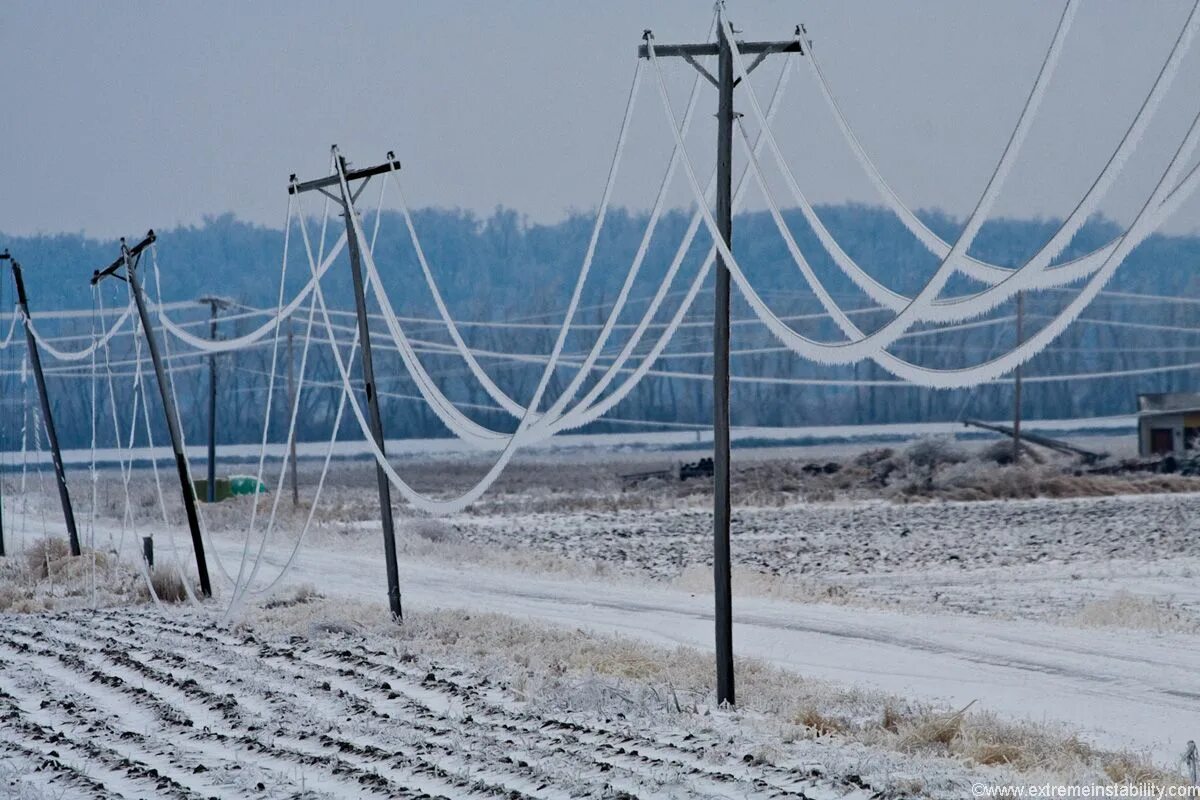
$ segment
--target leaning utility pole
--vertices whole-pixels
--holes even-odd
[[[216,352],[209,354],[209,363],[210,379],[209,384],[207,474],[206,495],[207,502],[216,503],[216,417],[217,373]],[[215,342],[217,338],[218,312],[230,306],[230,301],[225,298],[214,296],[203,296],[196,302],[209,305],[211,310],[210,323],[210,340]]]
[[[132,248],[127,247],[124,237],[121,241],[121,256],[105,269],[95,271],[91,279],[92,286],[107,276],[122,278],[128,282],[137,310],[157,379],[177,468],[185,510],[191,536],[201,590],[204,597],[211,597],[212,593],[196,506],[195,489],[190,480],[177,409],[163,364],[137,272],[143,252],[157,240],[152,229],[146,237]],[[124,276],[115,274],[122,267],[126,268]]]
[[[730,536],[731,509],[730,478],[729,350],[730,346],[730,274],[723,258],[718,253],[715,285],[713,401],[714,425],[714,577],[717,689],[718,703],[731,705],[735,704],[735,690],[732,633],[732,606]],[[724,32],[723,20],[718,19],[718,40],[714,43],[654,46],[655,57],[681,57],[718,89],[718,106],[716,224],[727,246],[732,246],[732,144],[735,119],[734,90],[739,80],[735,80],[732,48]],[[798,26],[793,40],[774,42],[737,42],[741,54],[754,54],[757,58],[746,68],[748,73],[758,67],[768,55],[776,53],[803,53],[800,37],[802,29]],[[718,70],[716,78],[696,60],[705,56],[717,56]],[[648,41],[654,37],[648,29],[643,37],[647,42],[639,47],[639,58],[650,58]],[[723,17],[723,7],[717,11]]]
[[[0,259],[10,261],[20,312],[24,320],[29,362],[34,374],[40,400],[43,422],[50,448],[57,486],[69,540],[71,554],[76,557],[82,554],[58,438],[40,359],[40,354],[30,320],[27,298],[20,264],[5,250]]]
[[[349,170],[347,160],[338,154],[336,144],[333,148],[336,171],[335,175],[300,183],[292,175],[288,193],[297,194],[312,190],[320,192],[342,206],[347,232],[347,243],[355,296],[364,388],[368,406],[368,416],[372,436],[380,453],[385,453],[385,441],[375,384],[367,307],[361,262],[361,244],[355,231],[354,218],[354,202],[365,188],[371,177],[401,168],[393,153],[388,152],[388,161],[376,166],[359,170]],[[377,463],[376,468],[388,587],[388,603],[394,619],[402,620],[402,612],[390,490],[390,481],[383,467]],[[363,180],[354,193],[350,189],[350,182]],[[337,187],[338,193],[327,191],[327,187]]]

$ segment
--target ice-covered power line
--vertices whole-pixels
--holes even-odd
[[[685,142],[705,81],[695,76],[682,119],[672,109],[653,37],[648,36],[634,76],[607,178],[581,262],[570,266],[570,302],[547,320],[545,314],[496,320],[459,320],[449,310],[411,210],[395,159],[377,169],[351,172],[335,158],[332,174],[304,185],[323,191],[346,212],[346,230],[327,248],[324,228],[314,248],[302,214],[295,222],[303,238],[310,275],[293,297],[284,296],[285,250],[275,308],[242,307],[238,317],[252,321],[250,332],[217,342],[198,335],[178,311],[188,303],[160,303],[148,305],[153,329],[176,354],[167,359],[167,383],[175,370],[194,368],[196,358],[271,348],[262,433],[263,453],[270,434],[281,324],[307,312],[300,381],[288,410],[289,439],[294,438],[299,397],[303,392],[341,387],[338,416],[347,403],[385,478],[416,508],[435,513],[454,512],[482,495],[520,447],[603,418],[647,378],[709,380],[707,373],[662,367],[664,359],[715,359],[719,380],[731,357],[790,353],[837,370],[829,378],[738,374],[728,378],[734,384],[959,388],[1007,381],[1006,372],[1047,350],[1070,323],[1187,335],[1200,331],[1185,324],[1099,319],[1082,312],[1096,298],[1145,303],[1154,298],[1104,289],[1125,257],[1200,186],[1200,172],[1187,166],[1200,140],[1200,127],[1194,122],[1128,228],[1103,246],[1069,262],[1055,263],[1128,163],[1178,74],[1200,21],[1197,2],[1134,118],[1092,184],[1045,244],[1015,269],[974,258],[971,248],[1017,160],[1050,83],[1080,3],[1068,0],[1022,109],[974,209],[954,241],[943,241],[927,229],[876,169],[842,112],[820,66],[797,34],[793,41],[744,44],[736,40],[727,19],[717,16],[716,38],[693,52],[719,56],[720,88],[721,149],[711,178],[704,181]],[[796,60],[805,61],[849,147],[894,213],[939,261],[925,285],[910,297],[888,288],[846,252],[805,195],[808,175],[784,158],[773,122]],[[604,223],[643,76],[655,79],[672,142],[636,251],[621,258],[615,300],[597,307],[595,322],[579,320]],[[500,454],[479,482],[456,499],[419,492],[388,463],[377,421],[379,397],[423,403],[456,437]],[[94,334],[50,336],[52,321],[87,316],[85,311],[35,315],[28,323],[38,342],[59,365],[48,371],[61,380],[133,377],[136,397],[144,394],[143,355],[110,358],[112,346],[134,332],[131,303],[93,313]],[[780,295],[766,291],[729,245],[732,215],[751,187],[760,190],[779,238],[820,310],[781,315],[771,307]],[[399,314],[388,293],[392,271],[379,265],[373,244],[383,217],[377,211],[371,235],[356,202],[370,176],[379,176],[380,192],[394,186],[405,231],[436,315]],[[915,363],[923,355],[948,352],[948,336],[1012,323],[999,307],[1018,293],[1044,289],[1064,292],[1066,303],[1052,313],[1027,315],[1045,326],[1014,346],[952,348],[988,360],[950,369]],[[643,269],[670,191],[681,172],[690,196],[688,228],[668,245],[666,271],[648,279]],[[814,267],[817,260],[789,229],[773,187],[778,177],[832,265],[867,297],[831,292]],[[409,384],[382,392],[367,375],[367,409],[358,401],[353,352],[372,348],[398,356]],[[342,311],[328,307],[322,282],[342,252],[362,261],[352,328]],[[1027,382],[1076,381],[1197,369],[1192,362],[1105,369],[1090,361],[1026,377]],[[727,325],[766,330],[768,345],[701,351],[683,335]],[[727,306],[708,316],[692,310],[715,270],[718,286],[734,281],[753,316],[729,320]],[[259,556],[273,528],[274,511],[260,532],[254,506],[241,563],[227,578],[236,586],[235,604],[256,578],[262,558],[252,558],[251,538],[261,533]],[[761,61],[743,57],[781,52],[784,63],[769,102],[761,103],[748,77]],[[328,347],[338,381],[305,374],[310,346]],[[528,396],[497,380],[499,371],[515,366],[539,373]],[[551,332],[553,344],[545,349],[504,345],[525,332]],[[892,378],[846,378],[847,367],[872,360]],[[948,295],[951,279],[964,275],[986,284],[975,293]],[[468,416],[467,410],[508,415],[502,430]],[[745,153],[744,171],[735,185],[731,155],[737,141]],[[734,85],[745,100],[746,127],[731,108]],[[492,332],[486,347],[469,340],[468,329]],[[464,377],[473,393],[461,401],[453,398]],[[688,258],[698,238],[707,244],[700,259]],[[345,357],[345,333],[361,337]],[[826,342],[814,337],[833,329],[842,337]],[[633,290],[646,281],[653,290],[639,297]],[[450,361],[457,372],[432,370]],[[285,238],[294,231],[290,207]],[[367,314],[367,297],[379,311]]]

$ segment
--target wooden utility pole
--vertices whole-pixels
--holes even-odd
[[[295,194],[312,190],[319,191],[342,206],[347,232],[347,243],[355,296],[364,390],[368,405],[368,418],[372,436],[380,453],[385,453],[385,440],[375,383],[369,325],[361,260],[361,245],[354,226],[355,201],[365,188],[371,177],[401,168],[392,153],[388,152],[388,161],[374,167],[358,170],[350,170],[347,162],[334,147],[336,174],[323,178],[301,183],[292,176],[289,193]],[[381,520],[383,532],[388,603],[394,620],[402,620],[402,611],[389,477],[381,465],[376,462],[376,468]],[[352,181],[363,181],[353,193],[349,187]],[[334,187],[338,193],[327,190]]]
[[[729,367],[730,329],[730,274],[722,256],[718,255],[715,280],[713,401],[714,423],[714,506],[713,533],[715,621],[715,642],[718,703],[732,705],[736,702],[732,632],[730,450]],[[723,21],[718,19],[718,40],[714,43],[654,46],[655,57],[681,57],[718,89],[717,144],[716,225],[727,246],[732,246],[732,146],[735,120],[734,91],[738,82],[734,76],[733,50],[725,34]],[[801,29],[797,27],[794,40],[773,42],[737,42],[739,53],[756,55],[756,59],[747,67],[747,73],[758,67],[768,55],[775,53],[803,53],[800,38]],[[696,60],[706,56],[717,56],[718,72],[716,78]],[[643,37],[647,42],[639,47],[639,58],[650,58],[648,41],[654,37],[648,29]]]
[[[1014,377],[1013,444],[1012,461],[1014,465],[1020,463],[1021,453],[1021,420],[1022,398],[1022,368],[1019,363],[1014,371]],[[1018,348],[1023,342],[1024,292],[1018,292],[1016,298],[1016,343]]]
[[[81,556],[81,547],[69,491],[66,480],[64,466],[50,402],[40,359],[40,354],[30,321],[28,303],[20,264],[5,250],[0,259],[10,261],[20,312],[24,321],[29,361],[39,394],[43,424],[52,455],[52,462],[69,541],[70,551],[73,556]],[[1,543],[0,545],[0,555],[4,555]]]
[[[288,387],[288,404],[289,414],[294,413],[295,407],[294,372],[293,341],[294,337],[293,321],[289,315],[288,323],[287,350],[288,367],[287,371]],[[290,465],[290,478],[293,506],[297,508],[299,503],[298,490],[297,466],[296,437],[294,431],[290,437],[289,453]]]
[[[210,377],[209,385],[207,471],[206,500],[210,503],[216,502],[216,425],[217,371],[216,352],[208,356]],[[199,304],[208,304],[211,310],[210,323],[210,341],[216,341],[218,336],[217,321],[219,311],[230,306],[230,301],[224,298],[215,296],[205,296],[198,299]]]
[[[121,238],[122,255],[105,269],[95,271],[91,279],[93,286],[106,277],[113,276],[124,266],[125,272],[123,278],[128,282],[137,310],[157,379],[180,483],[183,502],[191,536],[202,595],[211,598],[212,592],[196,506],[195,489],[190,480],[178,413],[160,354],[150,315],[146,306],[137,272],[142,254],[157,239],[152,229],[143,240],[130,249]]]

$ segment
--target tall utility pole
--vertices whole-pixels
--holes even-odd
[[[40,359],[40,354],[30,321],[28,303],[20,264],[5,250],[0,259],[10,261],[19,306],[24,322],[29,362],[34,374],[40,400],[43,423],[51,451],[56,481],[68,535],[71,555],[81,556],[81,549],[57,434]]]
[[[290,415],[295,407],[294,370],[293,342],[294,338],[294,330],[293,321],[289,315],[288,323],[287,350],[288,367],[287,371],[288,389],[288,407]],[[290,460],[290,478],[293,506],[298,507],[299,501],[298,490],[297,467],[296,438],[294,432],[290,439],[289,452],[288,456]]]
[[[1012,461],[1014,465],[1019,463],[1021,455],[1021,418],[1022,396],[1022,369],[1019,363],[1014,372],[1013,443]],[[1024,292],[1018,292],[1016,299],[1016,337],[1018,348],[1023,342]]]
[[[354,202],[365,188],[371,177],[401,168],[399,162],[395,161],[393,153],[389,152],[387,162],[367,169],[350,170],[346,159],[339,154],[335,144],[333,151],[335,156],[336,174],[323,178],[301,183],[292,176],[288,192],[294,194],[312,190],[319,191],[342,206],[347,232],[347,243],[355,296],[364,388],[368,406],[368,416],[372,436],[380,452],[385,453],[385,441],[375,384],[367,307],[361,261],[361,245],[354,227]],[[388,587],[388,603],[394,619],[402,620],[402,612],[389,479],[382,466],[377,463],[376,468]],[[353,193],[350,188],[351,182],[363,181]],[[335,186],[337,193],[327,190]]]
[[[209,360],[210,379],[209,384],[207,473],[206,496],[207,502],[212,503],[216,502],[216,418],[217,372],[216,353],[210,353]],[[211,310],[210,323],[210,341],[216,341],[218,336],[217,321],[219,311],[229,307],[230,301],[225,298],[214,296],[203,296],[196,301],[203,305],[209,305]]]
[[[152,229],[143,240],[130,249],[121,238],[121,256],[105,269],[94,271],[91,281],[93,286],[105,277],[114,276],[126,280],[134,299],[155,372],[176,463],[183,501],[191,536],[201,590],[204,597],[211,597],[212,593],[196,506],[195,490],[190,480],[177,409],[159,351],[158,345],[137,272],[142,254],[157,239]],[[123,266],[125,270],[124,277],[116,274]]]
[[[723,258],[718,254],[715,280],[713,401],[714,419],[714,526],[713,535],[715,619],[715,642],[718,703],[735,704],[735,687],[733,658],[730,535],[731,510],[730,475],[729,351],[730,343],[730,274]],[[733,50],[724,32],[722,21],[718,20],[718,40],[714,43],[654,46],[655,57],[681,57],[718,89],[716,219],[719,232],[727,245],[732,246],[732,147],[735,121],[734,92],[738,82],[734,76]],[[800,38],[801,28],[797,26],[793,40],[774,42],[738,42],[738,51],[757,56],[746,71],[751,72],[773,53],[803,53]],[[713,76],[696,58],[715,55],[718,59],[717,77]],[[644,43],[638,50],[640,58],[649,58],[649,45]],[[648,42],[654,37],[648,29],[643,38]]]

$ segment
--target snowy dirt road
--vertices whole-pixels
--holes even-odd
[[[472,670],[419,662],[418,656],[364,643],[274,642],[212,628],[207,621],[176,608],[164,613],[138,609],[6,617],[0,640],[0,773],[7,760],[27,766],[11,783],[0,782],[0,794],[17,797],[92,798],[396,797],[427,798],[709,797],[716,798],[866,798],[872,793],[856,779],[828,778],[809,767],[754,763],[721,735],[653,725],[636,729],[619,721],[531,711],[511,692]]]

